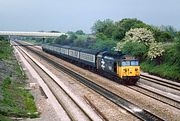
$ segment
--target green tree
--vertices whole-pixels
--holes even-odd
[[[74,33],[70,35],[68,39],[72,40],[76,40],[78,38],[76,34]]]
[[[112,36],[112,32],[113,34],[114,28],[115,26],[113,21],[109,19],[107,19],[103,21],[99,20],[95,22],[92,28],[91,28],[93,33],[97,34],[101,33],[108,37],[109,38],[113,37]]]
[[[123,52],[134,56],[140,60],[141,61],[145,60],[146,56],[147,58],[148,47],[146,46],[142,43],[132,42],[128,41],[122,46],[121,50],[123,50]],[[117,43],[120,44],[122,43]]]
[[[159,27],[152,26],[152,30],[154,34],[154,36],[157,42],[173,42],[174,38],[174,35],[171,33],[167,31],[163,31],[159,29]]]
[[[104,34],[100,33],[97,35],[97,38],[95,42],[90,48],[98,50],[101,50],[112,51],[112,48],[116,46],[116,42],[112,39],[106,37]]]
[[[85,33],[81,30],[77,30],[75,33],[79,35],[85,35]]]
[[[64,44],[67,38],[67,35],[63,35],[59,36],[59,37],[55,39],[54,43],[59,44]]]
[[[152,28],[148,25],[147,25],[141,21],[136,19],[126,18],[124,19],[123,19],[117,22],[115,22],[115,29],[113,33],[113,37],[115,40],[119,40],[118,41],[123,39],[125,35],[125,33],[131,29],[132,28],[149,28],[147,29]]]

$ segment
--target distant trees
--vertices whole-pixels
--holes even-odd
[[[123,19],[117,22],[115,22],[115,30],[113,34],[113,38],[116,40],[122,40],[124,37],[126,32],[130,30],[132,27],[132,29],[135,28],[151,28],[149,27],[151,26],[147,25],[141,21],[134,18],[135,19],[124,18],[126,19]]]
[[[75,33],[79,35],[84,35],[86,34],[82,31],[84,30],[77,30]]]
[[[106,38],[111,38],[114,30],[115,30],[115,25],[113,21],[109,19],[107,19],[103,21],[99,20],[95,22],[91,29],[93,30],[91,31],[95,34],[100,34],[101,33],[105,35],[106,36],[108,37]]]
[[[132,19],[126,18],[128,19],[123,19],[117,22],[116,22],[111,21],[113,20],[107,19],[103,21],[98,20],[98,21],[95,22],[92,28],[92,32],[97,35],[97,34],[101,33],[105,35],[106,36],[108,37],[106,38],[111,38],[116,41],[119,41],[123,39],[125,35],[125,33],[131,29],[132,28],[151,28],[149,27],[151,26],[147,25],[141,21],[136,19]]]
[[[54,43],[61,44],[65,44],[67,42],[65,40],[67,39],[67,35],[63,35],[59,36],[59,37],[55,39]]]

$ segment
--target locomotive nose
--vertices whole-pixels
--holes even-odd
[[[129,76],[133,76],[133,69],[134,68],[130,67],[128,69],[128,74]]]

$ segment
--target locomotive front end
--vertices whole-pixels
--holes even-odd
[[[118,63],[118,67],[117,71],[120,78],[125,82],[134,84],[139,80],[140,76],[140,70],[139,61],[134,59],[132,60],[122,60]]]

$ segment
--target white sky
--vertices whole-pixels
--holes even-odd
[[[38,31],[42,30],[46,31],[55,30],[64,32],[71,31],[75,31],[81,29],[89,34],[91,32],[91,28],[97,19],[103,20],[108,18],[116,21],[120,20],[124,18],[136,18],[145,22],[145,23],[158,26],[163,25],[171,25],[180,31],[180,0],[0,0],[0,30],[26,31]]]

